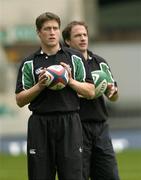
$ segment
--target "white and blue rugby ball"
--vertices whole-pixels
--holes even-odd
[[[47,80],[46,81],[46,85],[49,89],[54,90],[60,90],[64,88],[67,84],[69,79],[67,70],[61,65],[52,65],[48,67],[46,71]]]

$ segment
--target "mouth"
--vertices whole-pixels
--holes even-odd
[[[54,41],[55,39],[56,38],[53,37],[49,38],[49,40]]]
[[[50,41],[55,41],[55,39],[50,39]]]
[[[86,43],[83,43],[79,44],[81,47],[85,47],[87,44]]]

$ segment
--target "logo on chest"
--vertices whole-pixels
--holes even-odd
[[[35,74],[38,75],[40,74],[42,69],[44,68],[41,67],[35,70]]]

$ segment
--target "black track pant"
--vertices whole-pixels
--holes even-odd
[[[55,176],[57,171],[58,179],[61,180],[82,180],[82,129],[80,119],[78,113],[74,112],[67,113],[59,114],[59,113],[51,115],[31,115],[28,122],[28,132],[27,145],[28,167],[28,172],[29,180],[55,180]]]
[[[118,170],[115,155],[112,144],[110,135],[109,134],[109,128],[107,123],[103,122],[82,122],[83,130],[84,147],[83,150],[83,180],[89,180],[89,176],[92,180],[119,180]]]

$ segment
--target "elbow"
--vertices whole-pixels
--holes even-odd
[[[94,99],[95,95],[95,88],[93,84],[91,87],[91,90],[88,91],[87,99]]]
[[[93,92],[90,92],[88,98],[89,99],[94,99],[95,95],[95,94],[94,90]]]
[[[113,102],[117,101],[119,97],[117,92],[116,94],[115,94],[110,98],[108,99]]]
[[[16,104],[19,105],[17,106],[21,108],[24,107],[24,104],[21,102],[17,100],[16,99]]]
[[[21,99],[17,94],[16,96],[16,102],[17,106],[21,107],[20,108],[24,107],[24,105],[25,105]]]
[[[25,107],[24,106],[22,103],[18,102],[17,103],[18,107],[23,108],[21,107]]]

